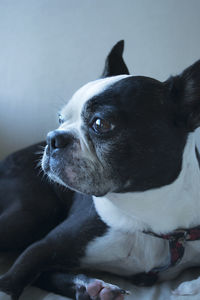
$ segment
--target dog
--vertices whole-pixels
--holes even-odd
[[[104,70],[100,79],[90,82],[79,89],[61,111],[59,117],[60,127],[47,135],[47,146],[43,143],[28,148],[8,157],[0,166],[0,206],[1,210],[0,223],[0,251],[19,250],[21,253],[11,268],[0,279],[0,289],[10,295],[13,300],[18,300],[25,287],[31,283],[50,291],[79,300],[99,299],[104,300],[122,300],[129,293],[122,288],[103,281],[100,276],[105,273],[111,273],[141,285],[151,285],[158,281],[173,279],[185,268],[199,265],[200,241],[200,160],[194,137],[194,131],[200,124],[200,60],[176,76],[172,76],[163,82],[147,77],[130,75],[123,58],[124,41],[120,41],[111,50],[106,60]],[[192,294],[200,291],[199,279],[183,283],[173,292],[178,295]],[[40,146],[45,146],[41,166],[50,181],[37,172],[35,151]]]

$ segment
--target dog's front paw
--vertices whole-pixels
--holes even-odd
[[[182,283],[173,291],[171,292],[175,295],[181,296],[197,294],[200,293],[200,278],[199,276],[196,280],[188,281]]]
[[[85,285],[77,285],[76,290],[76,300],[92,300],[90,299],[99,300],[122,300],[124,299],[124,295],[129,294],[129,292],[122,289],[115,285],[109,284],[101,280],[96,279]]]

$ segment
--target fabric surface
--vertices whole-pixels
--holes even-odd
[[[124,280],[116,281],[116,279],[110,278],[110,282],[117,284],[121,287],[131,292],[131,295],[125,297],[125,300],[200,300],[200,294],[188,296],[177,296],[173,295],[171,291],[177,287],[179,283],[189,280],[197,278],[200,274],[200,269],[196,268],[183,272],[176,280],[164,282],[156,285],[152,287],[136,287]],[[20,299],[21,300],[63,300],[70,299],[65,297],[44,291],[34,287],[27,287],[24,292]],[[8,268],[12,263],[13,259],[13,255],[3,254],[0,257],[0,273],[3,274]],[[0,300],[10,300],[10,297],[4,293],[0,292]]]

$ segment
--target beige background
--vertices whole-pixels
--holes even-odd
[[[105,56],[115,42],[123,38],[126,42],[125,58],[130,70],[134,74],[151,76],[161,80],[165,79],[171,74],[176,74],[196,60],[200,58],[200,0],[194,0],[16,0],[0,0],[0,158],[15,150],[45,138],[46,133],[57,125],[57,111],[69,99],[73,92],[83,84],[98,77],[102,70]]]

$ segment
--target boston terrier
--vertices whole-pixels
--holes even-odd
[[[42,160],[42,168],[50,181],[44,180],[35,167],[35,150],[39,145],[33,146],[9,157],[0,164],[0,249],[5,251],[18,249],[21,253],[11,268],[0,279],[0,289],[10,295],[13,300],[18,300],[26,285],[33,284],[53,292],[79,300],[122,300],[129,293],[121,287],[103,281],[100,276],[111,273],[137,284],[150,285],[158,281],[173,279],[185,268],[199,266],[200,244],[200,163],[199,154],[195,144],[194,131],[200,124],[200,60],[179,74],[163,82],[147,77],[130,75],[122,57],[124,44],[121,40],[113,47],[106,60],[104,71],[100,79],[90,82],[79,89],[61,111],[59,117],[60,127],[49,133]],[[178,295],[192,294],[200,292],[200,279],[183,283],[173,292]]]

